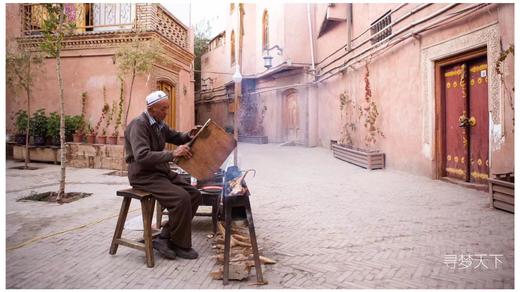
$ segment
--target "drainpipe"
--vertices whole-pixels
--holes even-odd
[[[347,3],[347,46],[346,50],[347,50],[348,53],[351,49],[352,37],[352,22],[353,24],[352,16],[353,4],[351,3]]]
[[[311,146],[315,146],[314,138],[311,143],[311,137],[318,136],[317,135],[316,131],[318,119],[317,112],[317,90],[313,89],[313,85],[310,85],[307,90],[306,107],[305,140],[305,145],[309,147]],[[310,47],[311,57],[311,66],[310,73],[312,76],[313,83],[316,79],[315,60],[313,34],[313,30],[311,18],[311,10],[310,3],[307,3],[307,15],[309,34]],[[313,122],[312,129],[313,135],[311,136],[311,127],[310,123]],[[312,118],[310,117],[312,112]]]
[[[313,37],[312,28],[311,18],[310,7],[310,3],[307,3],[307,16],[308,20],[309,38],[310,42],[311,60],[311,71],[314,75],[315,71],[315,66],[314,47]]]

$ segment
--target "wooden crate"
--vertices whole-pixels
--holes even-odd
[[[490,203],[491,207],[503,210],[514,213],[514,176],[511,174],[500,174],[495,178],[489,178],[488,181],[489,185]]]
[[[371,152],[345,147],[338,144],[331,144],[332,148],[334,157],[339,159],[356,165],[370,170],[377,169],[383,169],[385,166],[385,154],[377,151]]]

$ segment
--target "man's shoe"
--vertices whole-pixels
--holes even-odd
[[[188,259],[194,259],[198,258],[198,253],[192,248],[182,248],[170,243],[170,246],[173,251],[175,252],[176,256],[181,258]]]
[[[176,254],[174,250],[170,249],[168,246],[168,240],[157,238],[152,241],[153,248],[157,250],[164,258],[172,260],[176,258]]]

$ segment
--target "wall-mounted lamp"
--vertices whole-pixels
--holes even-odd
[[[209,77],[207,78],[202,78],[201,81],[202,84],[201,85],[203,91],[208,89],[212,86],[214,79],[213,79]],[[209,81],[209,85],[208,83],[207,81]]]
[[[264,54],[263,58],[264,60],[264,66],[267,70],[268,69],[272,67],[272,61],[273,57],[269,55],[269,51],[270,51],[276,48],[277,50],[278,48],[278,55],[280,55],[283,53],[283,49],[277,45],[274,45],[273,47],[266,49],[263,50]]]

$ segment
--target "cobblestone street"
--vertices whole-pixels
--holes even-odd
[[[369,171],[333,158],[331,150],[323,148],[284,147],[273,144],[258,145],[241,143],[238,148],[241,169],[256,168],[256,176],[248,175],[247,182],[252,194],[251,201],[259,245],[264,255],[276,260],[277,264],[264,266],[264,277],[270,284],[258,287],[253,269],[247,282],[230,282],[230,288],[514,288],[514,215],[503,211],[490,209],[487,193],[390,169]],[[108,252],[121,202],[114,192],[129,185],[126,177],[105,175],[109,170],[67,168],[67,191],[93,192],[92,196],[64,205],[39,202],[16,202],[19,198],[29,195],[31,191],[53,191],[57,189],[59,167],[48,164],[33,164],[38,170],[26,171],[9,169],[21,163],[7,161],[6,227],[7,231],[6,288],[223,288],[222,281],[213,280],[209,274],[216,267],[210,240],[206,237],[211,231],[211,218],[196,216],[193,225],[193,245],[201,256],[196,260],[165,260],[155,251],[155,268],[146,268],[143,252],[121,246],[113,257]],[[31,239],[63,231],[68,231],[13,249],[9,249]],[[141,213],[134,201],[130,207],[129,220]],[[453,269],[448,262],[450,255],[458,256]],[[460,261],[459,257],[472,255],[472,261]]]

